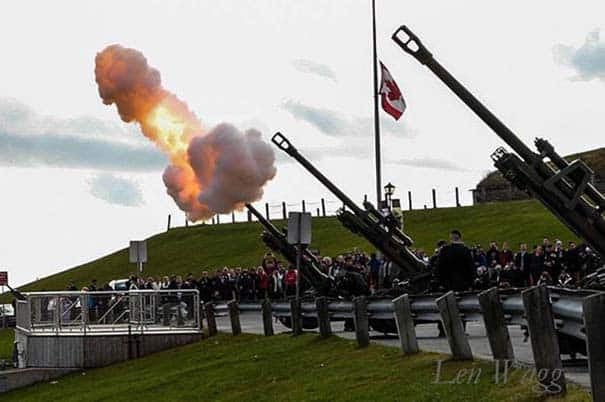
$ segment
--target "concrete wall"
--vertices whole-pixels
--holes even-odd
[[[29,368],[31,369],[13,370],[0,372],[0,394],[16,389],[28,386],[40,382],[47,382],[79,370],[80,369],[71,369]]]
[[[202,339],[202,334],[146,334],[139,336],[133,336],[129,339],[128,335],[63,336],[49,336],[32,335],[16,330],[16,339],[21,342],[25,342],[25,358],[27,367],[50,368],[90,368],[106,366],[115,363],[142,356],[177,346],[196,342]]]

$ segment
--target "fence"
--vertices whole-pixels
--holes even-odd
[[[308,212],[317,217],[335,216],[337,211],[344,206],[339,200],[333,199],[322,198],[319,200],[303,200],[296,202],[265,203],[258,207],[259,211],[263,212],[265,217],[269,220],[280,219],[287,219],[289,211],[297,211]],[[455,187],[452,189],[431,189],[430,198],[424,199],[420,202],[414,201],[416,196],[409,190],[404,199],[396,200],[402,210],[425,209],[432,209],[450,207],[457,207],[473,205],[472,195],[467,197],[462,197],[459,187]],[[229,214],[217,214],[211,220],[203,222],[203,224],[219,224],[245,222],[249,222],[255,219],[246,209],[239,211],[235,211]],[[167,230],[175,226],[172,219],[172,215],[168,215],[167,226]],[[189,226],[190,222],[185,218],[184,226]],[[366,194],[364,200],[368,199]]]
[[[45,292],[25,293],[27,300],[19,300],[17,306],[17,328],[32,335],[57,334],[74,334],[83,335],[127,333],[154,333],[170,331],[199,331],[201,325],[199,294],[198,290],[132,290],[130,291],[69,292]]]
[[[501,290],[494,288],[482,292],[454,293],[422,295],[403,295],[393,300],[359,297],[349,301],[330,301],[322,297],[301,302],[284,302],[242,303],[237,310],[233,307],[235,302],[230,303],[230,315],[233,328],[239,328],[239,313],[262,312],[264,333],[268,336],[274,334],[271,314],[292,324],[293,332],[297,332],[295,322],[313,319],[321,337],[331,334],[331,321],[353,320],[356,339],[360,348],[369,345],[369,327],[378,327],[381,332],[390,327],[398,333],[400,348],[404,354],[416,353],[418,349],[414,325],[421,323],[441,322],[454,359],[469,360],[474,357],[464,329],[464,321],[483,321],[494,360],[499,363],[509,364],[514,361],[514,352],[508,329],[508,325],[520,325],[528,328],[535,365],[536,378],[542,389],[551,394],[565,393],[566,381],[562,366],[561,354],[583,353],[588,359],[593,401],[605,401],[605,345],[601,338],[605,332],[605,293],[587,290],[573,290],[541,286],[524,289]],[[209,308],[213,321],[215,313],[225,313],[225,306],[220,305]]]

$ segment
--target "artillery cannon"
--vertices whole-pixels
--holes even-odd
[[[548,141],[536,137],[535,145],[539,153],[533,152],[505,125],[442,66],[435,59],[414,33],[405,26],[401,26],[392,36],[393,40],[407,53],[431,70],[445,85],[519,155],[511,153],[500,147],[491,156],[496,167],[502,172],[503,176],[520,189],[535,197],[572,231],[593,248],[601,257],[605,256],[605,221],[603,215],[605,204],[605,196],[597,190],[591,181],[594,172],[580,159],[569,162],[559,155]],[[547,157],[551,163],[546,162]]]
[[[296,265],[297,251],[296,247],[287,241],[287,233],[277,228],[269,221],[256,209],[250,204],[246,204],[247,209],[255,216],[265,229],[261,236],[262,241],[272,250],[284,256],[291,264]],[[302,257],[300,263],[300,269],[301,277],[306,281],[320,294],[326,296],[334,293],[334,280],[319,268],[319,262],[314,254],[307,249],[305,247],[302,251]]]
[[[337,213],[337,217],[342,224],[353,233],[363,236],[390,261],[400,269],[399,279],[405,281],[400,289],[412,293],[420,293],[426,291],[429,287],[431,275],[427,269],[427,265],[415,255],[408,247],[413,244],[412,239],[400,229],[400,224],[392,215],[385,216],[367,201],[363,202],[365,210],[358,206],[346,195],[319,171],[303,156],[299,152],[284,135],[278,132],[272,138],[272,142],[297,161],[310,173],[332,192],[345,205]]]

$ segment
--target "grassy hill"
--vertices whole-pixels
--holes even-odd
[[[417,247],[432,251],[437,240],[447,237],[450,230],[454,228],[461,230],[467,244],[478,243],[485,245],[491,240],[508,241],[513,248],[523,241],[533,244],[541,241],[544,236],[566,240],[574,238],[571,233],[537,202],[530,200],[517,202],[487,204],[471,207],[411,211],[405,213],[405,231],[411,235]],[[192,226],[188,228],[177,228],[148,238],[149,263],[145,264],[145,275],[157,276],[193,272],[197,277],[202,269],[214,269],[230,266],[250,267],[259,264],[266,250],[259,237],[262,229],[258,223],[247,223]],[[78,288],[87,285],[93,277],[101,283],[114,279],[127,277],[135,267],[128,263],[127,249],[123,249],[102,258],[39,280],[19,288],[26,291],[64,289],[69,280],[73,280]],[[335,255],[358,247],[369,252],[373,250],[364,239],[352,234],[342,227],[335,217],[313,219],[313,247],[319,249],[323,255]],[[284,221],[275,221],[276,227],[284,226]]]
[[[60,379],[55,383],[45,383],[2,395],[2,401],[170,401],[413,401],[546,401],[535,392],[537,385],[525,378],[520,370],[513,371],[507,384],[494,385],[494,365],[486,362],[444,362],[440,384],[434,384],[437,361],[448,357],[433,353],[423,353],[403,358],[397,349],[374,345],[366,349],[358,349],[353,342],[334,337],[322,341],[310,334],[294,338],[288,335],[278,335],[273,337],[221,335],[215,338],[108,367],[75,374]],[[575,386],[569,386],[567,396],[556,401],[590,401],[588,393]],[[448,384],[462,368],[467,371],[458,384]],[[468,381],[471,369],[478,381]]]

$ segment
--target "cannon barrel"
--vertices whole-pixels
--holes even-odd
[[[400,26],[391,37],[401,48],[434,73],[445,85],[520,156],[522,160],[500,148],[491,156],[496,166],[508,180],[537,198],[571,230],[583,239],[602,256],[605,256],[605,221],[602,215],[605,205],[605,196],[598,191],[591,182],[592,171],[583,161],[577,160],[570,163],[555,152],[553,147],[544,139],[535,139],[535,145],[540,153],[535,153],[529,148],[503,123],[442,66],[414,33],[407,26]],[[544,162],[545,157],[550,158],[551,164]]]
[[[337,215],[340,222],[349,230],[364,237],[386,257],[402,270],[399,279],[408,280],[410,289],[421,292],[427,289],[429,285],[430,274],[426,268],[426,264],[417,257],[408,247],[413,244],[412,239],[399,228],[392,217],[386,217],[369,202],[364,203],[365,210],[359,207],[337,187],[320,172],[303,156],[297,150],[284,135],[278,132],[272,137],[272,142],[296,160],[342,201],[345,207],[339,211]]]
[[[419,39],[408,27],[403,25],[392,35],[392,39],[406,52],[413,56],[422,64],[426,66],[470,108],[526,161],[534,161],[538,156],[529,148],[503,123],[441,65],[426,48]]]
[[[252,213],[263,226],[267,232],[271,234],[276,237],[285,237],[284,233],[276,227],[268,220],[254,207],[251,204],[247,203],[245,205],[248,210]]]
[[[337,187],[304,157],[298,151],[283,134],[277,132],[272,138],[272,142],[279,148],[295,159],[297,161],[309,172],[315,177],[348,208],[356,215],[363,213],[364,211],[359,207],[345,194]]]

